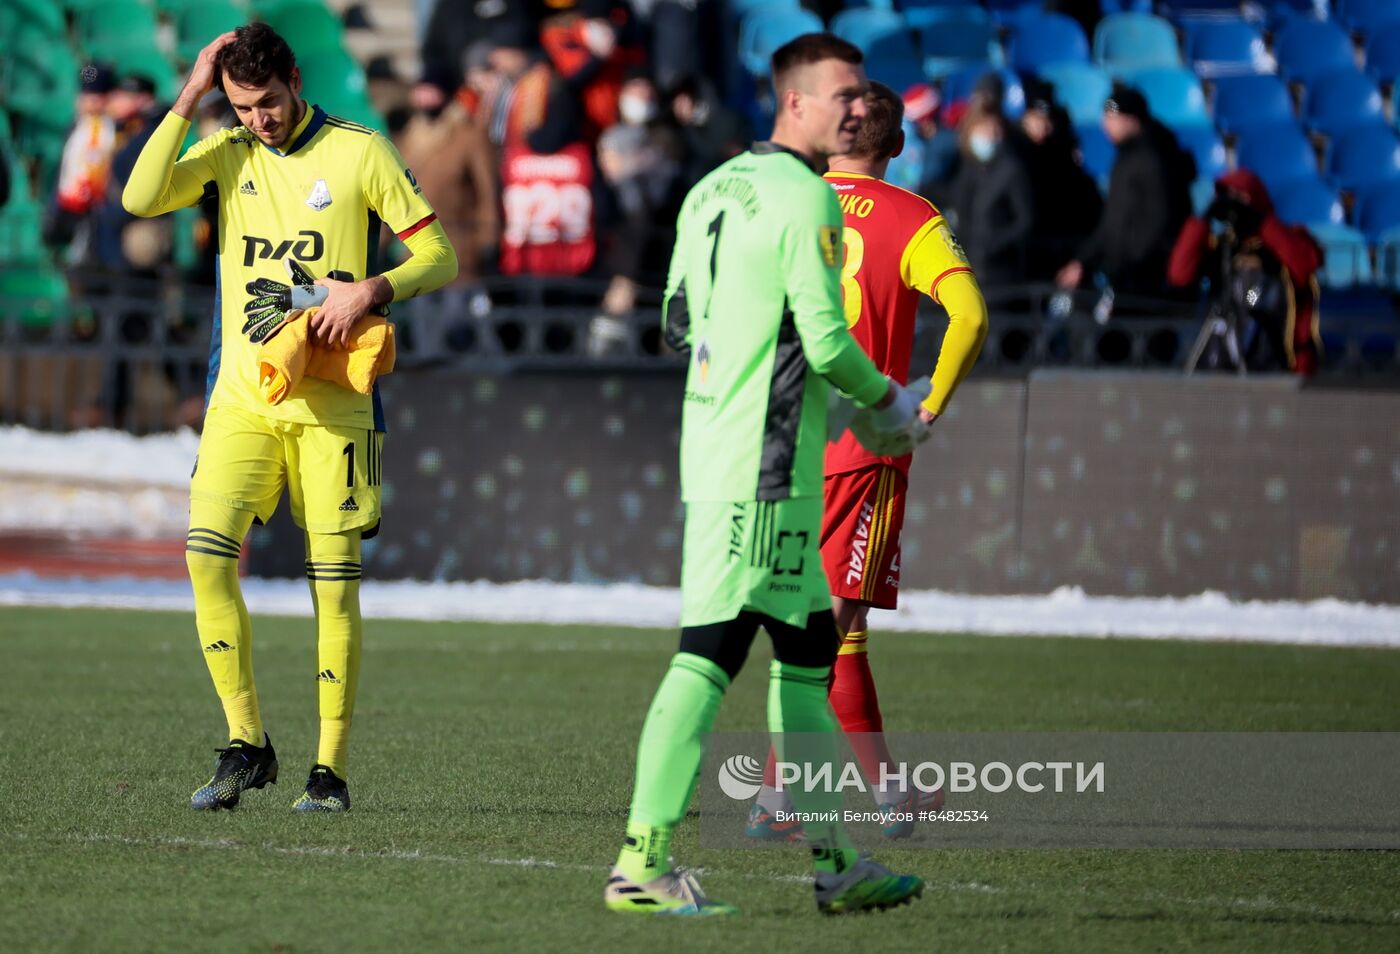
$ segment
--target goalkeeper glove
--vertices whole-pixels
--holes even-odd
[[[241,332],[258,344],[269,337],[286,322],[289,312],[321,304],[327,298],[328,289],[314,285],[315,279],[298,261],[288,258],[283,260],[290,284],[286,284],[266,278],[259,278],[246,284],[245,289],[251,297],[244,307],[246,320]]]
[[[917,445],[928,439],[931,430],[919,415],[920,403],[931,390],[931,383],[925,378],[911,386],[901,386],[887,378],[895,388],[895,399],[884,409],[871,408],[857,411],[850,422],[850,429],[860,443],[869,451],[880,456],[898,457],[911,453]]]

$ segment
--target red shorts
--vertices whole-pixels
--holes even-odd
[[[897,469],[883,465],[875,465],[858,470],[826,477],[821,553],[832,596],[884,609],[896,609],[899,581],[900,535],[904,518],[907,480]]]

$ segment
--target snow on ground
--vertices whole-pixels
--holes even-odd
[[[1143,638],[1400,648],[1400,609],[1327,600],[1310,603],[1236,603],[1216,593],[1183,599],[1104,598],[1065,588],[1044,596],[983,597],[934,592],[903,593],[899,612],[876,612],[871,627],[878,630]],[[673,628],[677,623],[680,602],[678,590],[627,584],[604,586],[541,582],[485,583],[366,582],[361,591],[366,617],[450,621],[520,622]],[[192,612],[192,597],[187,583],[130,579],[56,580],[21,573],[0,575],[0,606],[75,606]],[[304,581],[245,579],[244,593],[252,613],[309,616],[312,608]]]
[[[1183,599],[1091,597],[1072,587],[1041,596],[986,597],[934,592],[905,592],[897,612],[877,612],[871,624],[881,630],[1189,639],[1400,648],[1400,608],[1326,600],[1309,603],[1239,603],[1211,593]],[[89,532],[130,532],[136,523],[171,525],[175,537],[183,536],[183,500],[199,439],[190,431],[140,438],[109,430],[56,435],[0,426],[0,483],[8,483],[12,492],[0,495],[0,529],[79,526]],[[676,625],[680,604],[677,590],[626,584],[599,586],[539,582],[491,583],[366,582],[362,592],[365,614],[370,617],[457,621],[572,623],[670,628]],[[188,583],[132,579],[62,580],[0,573],[0,606],[77,606],[192,611]],[[246,580],[245,595],[254,613],[310,615],[310,602],[304,581]]]

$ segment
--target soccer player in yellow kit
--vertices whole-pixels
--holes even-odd
[[[319,750],[297,811],[348,811],[347,745],[358,680],[362,635],[359,596],[361,539],[379,529],[383,420],[378,398],[307,376],[282,403],[271,407],[259,392],[258,349],[293,305],[287,274],[319,276],[327,297],[310,320],[314,340],[322,346],[345,347],[352,329],[370,310],[435,289],[456,277],[457,259],[440,223],[393,146],[377,132],[323,112],[300,98],[301,77],[290,47],[269,26],[256,22],[222,35],[201,51],[182,93],[144,148],[123,194],[123,205],[135,215],[152,216],[195,204],[212,188],[219,200],[218,284],[207,409],[192,486],[187,554],[201,647],[226,715],[229,738],[210,781],[191,796],[193,809],[235,808],[243,791],[277,781],[278,761],[261,719],[251,662],[251,626],[237,578],[237,559],[252,522],[270,517],[285,486],[295,521],[306,531],[306,569],[318,625]],[[217,85],[224,91],[242,125],[207,137],[176,160],[200,99]],[[381,221],[390,225],[412,254],[406,262],[383,274],[370,274]]]

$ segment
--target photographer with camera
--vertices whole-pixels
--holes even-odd
[[[1216,180],[1215,198],[1202,217],[1189,217],[1175,243],[1168,267],[1169,284],[1184,288],[1207,277],[1214,297],[1206,331],[1192,356],[1191,366],[1228,367],[1241,365],[1249,371],[1288,371],[1306,376],[1316,372],[1321,354],[1318,314],[1319,290],[1316,275],[1324,260],[1319,246],[1304,227],[1284,224],[1276,215],[1266,187],[1253,172],[1241,169],[1226,173]],[[1212,327],[1228,327],[1238,336],[1232,343],[1227,337],[1225,354],[1210,346],[1207,335]],[[1212,221],[1223,227],[1212,233]]]

